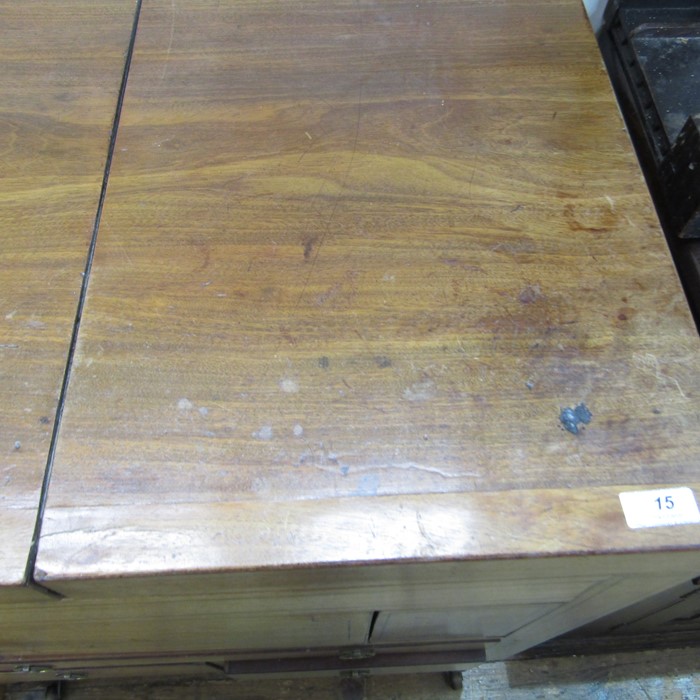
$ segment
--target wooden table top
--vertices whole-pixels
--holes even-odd
[[[691,547],[698,540],[699,526],[629,530],[617,494],[660,484],[700,485],[700,356],[697,336],[583,9],[577,0],[360,1],[262,0],[235,2],[153,0],[144,4],[53,473],[38,562],[40,577],[52,579],[338,562],[512,556]],[[560,412],[584,404],[592,417],[576,434],[565,429]]]
[[[134,0],[110,0],[97,6],[88,0],[60,2],[1,0],[0,7],[1,40],[0,45],[0,226],[4,243],[0,259],[0,433],[2,437],[0,472],[0,587],[20,584],[24,579],[40,493],[77,308],[87,250],[92,235],[117,97],[133,22]]]

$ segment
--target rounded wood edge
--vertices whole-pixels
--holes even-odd
[[[148,508],[140,506],[97,506],[81,508],[52,508],[46,513],[35,575],[38,581],[84,578],[120,577],[366,564],[499,559],[642,552],[657,550],[690,550],[698,547],[700,528],[699,524],[635,529],[628,528],[619,498],[620,492],[661,488],[676,488],[680,485],[633,486],[440,494],[284,502],[154,504]],[[700,484],[689,484],[696,494]]]

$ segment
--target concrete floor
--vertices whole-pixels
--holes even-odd
[[[570,700],[700,700],[700,647],[680,649],[519,661],[483,665],[465,672],[462,693],[449,689],[439,674],[430,674],[369,677],[365,685],[365,700],[526,700],[560,698]],[[352,700],[344,696],[338,678],[312,678],[291,680],[162,680],[143,682],[118,680],[69,683],[64,685],[61,700]],[[22,693],[27,688],[7,687],[4,700],[36,700]]]

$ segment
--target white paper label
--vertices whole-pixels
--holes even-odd
[[[627,524],[631,529],[700,523],[700,512],[693,491],[686,487],[673,488],[619,493],[619,496]]]

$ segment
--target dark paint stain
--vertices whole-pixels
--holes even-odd
[[[318,239],[316,236],[307,238],[304,242],[303,249],[304,260],[308,262],[312,259],[313,251]]]
[[[575,435],[579,434],[581,424],[586,425],[590,423],[592,418],[592,414],[585,404],[581,403],[574,408],[566,408],[562,409],[559,418],[562,425],[567,431]]]
[[[451,257],[440,257],[439,262],[445,265],[452,267],[456,267],[469,272],[484,273],[484,269],[482,267],[464,262],[462,259]]]
[[[50,423],[51,421],[49,417],[47,416],[42,416],[39,420],[40,424],[45,425],[51,424]]]
[[[382,369],[391,367],[392,363],[391,359],[385,356],[379,356],[375,358],[376,365]]]
[[[318,366],[322,369],[328,369],[330,365],[330,361],[328,357],[327,356],[323,356],[318,359]]]

